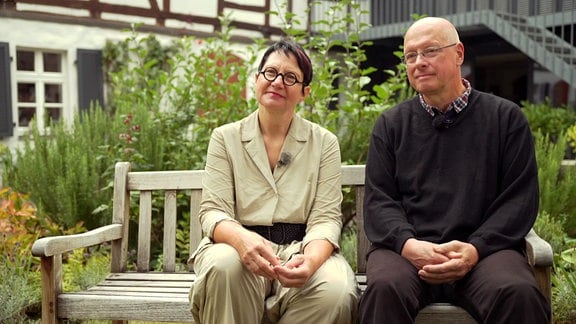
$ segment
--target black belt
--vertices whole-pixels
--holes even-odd
[[[306,233],[306,224],[275,223],[271,226],[243,226],[247,229],[253,231],[257,233],[268,240],[280,245],[284,244],[288,244],[294,241],[302,241]]]

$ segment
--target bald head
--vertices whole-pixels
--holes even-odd
[[[439,41],[444,43],[455,43],[459,42],[459,37],[456,29],[452,23],[444,18],[436,17],[426,17],[418,20],[411,25],[407,31],[404,38],[404,44],[411,39],[424,35],[432,36]]]

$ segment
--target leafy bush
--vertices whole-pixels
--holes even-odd
[[[0,286],[0,318],[0,323],[20,323],[25,321],[28,317],[27,312],[34,310],[37,312],[40,305],[40,277],[39,273],[35,271],[31,271],[32,265],[32,260],[31,256],[22,255],[22,250],[20,246],[15,246],[16,250],[12,251],[11,255],[4,254],[0,255],[0,275],[2,282]]]
[[[576,318],[576,272],[576,260],[574,250],[576,246],[576,241],[568,236],[568,232],[574,232],[576,214],[573,203],[575,192],[574,175],[576,171],[572,168],[561,169],[562,153],[565,141],[564,136],[560,134],[558,143],[553,143],[546,137],[536,132],[536,150],[539,167],[539,176],[541,190],[540,194],[541,206],[539,215],[533,229],[545,240],[550,243],[554,252],[554,270],[552,278],[552,303],[554,318],[554,323],[573,323]]]
[[[0,188],[0,277],[2,281],[0,288],[0,322],[21,322],[28,317],[27,313],[39,313],[40,294],[40,275],[38,267],[38,259],[33,258],[31,252],[32,245],[37,238],[45,235],[70,234],[86,231],[84,227],[80,224],[65,230],[46,218],[37,217],[37,208],[29,199],[27,195],[15,191],[11,188]]]
[[[101,251],[93,248],[87,249],[76,249],[66,257],[66,261],[63,265],[63,291],[77,291],[84,290],[102,281],[110,272],[110,250]]]
[[[350,265],[355,272],[357,269],[357,237],[356,224],[352,224],[345,228],[342,234],[341,253]]]
[[[576,322],[576,239],[567,239],[568,248],[560,251],[555,256],[554,276],[552,278],[553,287],[552,291],[553,301],[553,311],[555,323],[572,323]]]
[[[552,277],[553,289],[552,293],[553,305],[554,323],[559,324],[572,324],[576,322],[576,270],[573,268],[569,270],[562,269],[556,270],[554,276]]]
[[[2,282],[0,289],[0,322],[22,322],[26,317],[26,311],[33,307],[37,307],[40,299],[38,292],[40,278],[38,272],[34,271],[34,266],[30,251],[32,243],[41,233],[46,232],[41,227],[36,215],[36,207],[29,201],[27,196],[13,191],[9,188],[1,188],[0,193],[0,276]]]
[[[548,135],[544,135],[537,131],[535,134],[536,155],[539,171],[540,195],[540,210],[547,213],[552,217],[556,219],[565,218],[564,229],[569,236],[576,236],[576,198],[576,168],[572,167],[562,168],[562,162],[566,145],[566,136],[562,133],[559,134],[555,142],[551,141]]]
[[[551,140],[555,140],[571,126],[576,122],[576,113],[566,107],[553,107],[549,101],[545,101],[540,103],[533,103],[527,101],[522,102],[523,110],[528,120],[533,132],[537,132],[549,135]]]
[[[564,229],[565,215],[558,217],[551,217],[550,214],[545,211],[541,211],[538,216],[533,228],[536,233],[543,239],[549,243],[556,254],[567,249],[568,245],[567,241],[568,237]]]
[[[285,28],[286,34],[301,42],[310,55],[314,65],[315,80],[311,84],[311,93],[299,111],[304,117],[325,127],[337,135],[339,139],[342,159],[345,164],[363,164],[365,160],[371,131],[377,117],[386,109],[414,94],[407,82],[405,65],[399,64],[396,71],[383,71],[391,76],[389,80],[368,90],[372,73],[376,72],[375,68],[370,66],[363,68],[366,58],[365,49],[373,44],[369,41],[360,41],[360,34],[370,26],[362,22],[361,16],[369,13],[360,10],[360,4],[354,1],[335,1],[326,12],[328,19],[314,22],[312,29],[318,29],[318,33],[310,33],[306,30],[295,28]],[[288,27],[297,26],[301,23],[289,12],[284,18]]]
[[[62,123],[50,125],[50,134],[46,135],[34,126],[32,126],[30,136],[26,139],[22,148],[4,161],[5,172],[4,181],[19,192],[28,193],[39,209],[38,214],[40,218],[49,218],[62,227],[74,227],[77,223],[82,221],[90,228],[104,224],[104,219],[92,214],[100,204],[109,202],[111,196],[110,179],[113,163],[103,157],[108,154],[106,145],[114,135],[110,131],[111,117],[100,109],[92,109],[87,113],[77,116],[70,128]]]
[[[576,154],[576,124],[575,124],[570,127],[569,127],[567,131],[566,131],[568,139],[568,142],[572,151],[571,152],[571,153]]]

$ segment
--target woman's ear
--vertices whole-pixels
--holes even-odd
[[[305,86],[302,91],[302,93],[301,102],[302,102],[307,98],[309,94],[311,89],[310,90],[310,86]]]

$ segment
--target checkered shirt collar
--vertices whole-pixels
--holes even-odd
[[[466,89],[461,96],[457,98],[451,103],[446,111],[453,109],[458,113],[465,109],[468,103],[468,98],[471,91],[471,86],[469,81],[463,78],[462,77],[462,82]],[[418,94],[420,102],[423,107],[431,116],[435,115],[433,108],[437,110],[441,110],[437,108],[427,104],[424,100],[422,94]]]

